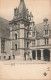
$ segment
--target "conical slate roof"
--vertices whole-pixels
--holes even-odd
[[[14,16],[12,21],[9,22],[12,22],[17,21],[23,19],[21,20],[25,20],[29,22],[30,21],[30,17],[33,17],[32,13],[30,12],[29,11],[26,7],[24,0],[20,0],[20,3],[17,9],[16,7],[14,10]]]
[[[18,10],[20,14],[24,13],[27,9],[26,8],[26,4],[25,6],[24,0],[20,0],[20,4],[19,5]]]
[[[26,17],[27,14],[28,16],[27,11],[27,10],[24,0],[20,0],[20,3],[18,8],[19,16],[22,17]]]
[[[29,16],[29,12],[27,8],[26,7],[24,0],[20,0],[20,4],[19,4],[18,8],[14,9],[14,15],[15,13],[14,18],[18,18],[22,17],[26,18],[26,16]]]

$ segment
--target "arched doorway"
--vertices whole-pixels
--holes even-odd
[[[43,56],[45,61],[50,61],[50,50],[46,49],[43,51]]]
[[[25,61],[26,59],[26,55],[27,53],[25,51],[24,56]]]
[[[37,56],[38,60],[41,60],[41,50],[37,50]]]
[[[36,51],[34,49],[32,52],[32,57],[34,61],[36,58]]]

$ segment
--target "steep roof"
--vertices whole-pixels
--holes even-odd
[[[10,34],[10,30],[9,21],[5,19],[0,17],[0,37],[5,38],[9,38]]]
[[[25,15],[26,10],[27,10],[26,6],[24,2],[24,0],[20,0],[20,3],[18,8],[19,14]]]
[[[14,19],[23,18],[27,18],[27,20],[29,16],[33,16],[31,15],[33,14],[30,15],[28,9],[26,7],[24,0],[20,0],[20,3],[17,9],[16,7],[14,10]]]
[[[40,24],[36,24],[35,28],[37,32],[37,37],[42,37],[46,26],[44,28],[44,23],[38,23]],[[49,23],[48,29],[51,30],[51,24]]]

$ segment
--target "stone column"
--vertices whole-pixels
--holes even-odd
[[[26,60],[29,60],[28,51],[26,55]]]
[[[50,50],[50,62],[51,60],[51,48]]]
[[[30,60],[32,60],[32,51],[30,49]]]
[[[36,60],[38,60],[37,57],[37,49],[36,52]]]
[[[43,61],[44,60],[43,55],[43,49],[41,49],[41,60]]]

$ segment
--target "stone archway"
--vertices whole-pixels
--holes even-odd
[[[34,49],[32,52],[32,57],[34,61],[36,58],[36,51]]]
[[[50,50],[46,49],[44,50],[43,51],[43,56],[45,61],[50,61]]]
[[[41,50],[37,50],[37,59],[40,60],[41,60]]]

